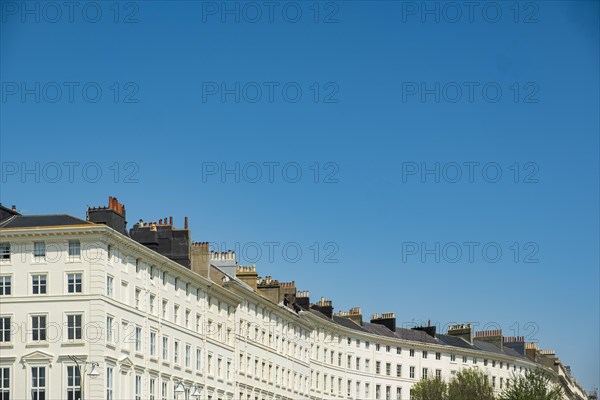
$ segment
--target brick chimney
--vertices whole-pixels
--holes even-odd
[[[373,314],[370,322],[372,323],[386,326],[390,331],[395,332],[396,332],[396,318],[394,313],[382,313],[381,316],[378,314]]]
[[[525,339],[523,336],[517,337],[512,336],[514,337],[507,337],[503,338],[503,346],[507,348],[510,348],[516,351],[523,356],[525,356]]]
[[[297,291],[296,294],[296,304],[300,307],[305,310],[309,310],[310,308],[310,295],[309,291]]]
[[[471,324],[457,324],[449,326],[447,334],[449,335],[462,338],[472,345],[473,341],[473,332]]]
[[[236,270],[236,277],[241,280],[249,286],[256,292],[257,290],[258,276],[255,265],[250,266],[238,266]]]
[[[536,343],[525,343],[525,356],[536,362],[539,362],[540,356],[540,351]]]
[[[209,242],[193,242],[191,248],[191,267],[192,271],[196,273],[205,277],[208,277],[208,270],[210,263],[210,259]]]
[[[311,305],[311,308],[316,310],[327,316],[327,317],[331,319],[333,315],[333,308],[332,301],[330,300],[326,300],[322,296],[320,300],[318,303]]]
[[[145,222],[141,220],[130,229],[129,234],[132,239],[191,270],[191,238],[190,231],[186,228],[177,228],[172,225],[166,217],[156,222]]]
[[[434,338],[435,338],[436,334],[436,326],[431,326],[431,324],[429,320],[427,326],[415,327],[411,329],[418,331],[422,331],[426,333],[428,335]]]
[[[359,307],[353,307],[355,308],[351,308],[348,312],[343,311],[337,312],[336,316],[347,318],[351,320],[355,323],[360,326],[362,326],[362,315],[361,308]]]
[[[487,331],[482,331],[476,332],[475,340],[479,341],[493,344],[497,347],[502,350],[503,346],[503,339],[502,330],[489,330]]]
[[[266,276],[265,279],[257,278],[257,291],[264,297],[268,299],[274,303],[278,303],[280,296],[280,284],[278,280],[273,280],[271,276]]]
[[[126,215],[125,206],[119,202],[116,198],[109,196],[108,207],[90,207],[87,211],[87,220],[94,223],[104,224],[125,235],[127,235],[126,224]]]

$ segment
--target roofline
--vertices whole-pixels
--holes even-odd
[[[229,300],[230,304],[237,305],[241,303],[244,299],[240,296],[214,283],[203,276],[160,254],[150,249],[104,224],[86,224],[84,225],[74,225],[42,227],[12,228],[0,228],[0,235],[3,239],[10,238],[20,239],[35,236],[39,237],[66,234],[77,235],[75,234],[97,235],[101,237],[101,241],[108,242],[111,240],[119,242],[134,252],[138,253],[151,260],[159,266],[168,267],[174,270],[174,273],[187,277],[202,285],[205,290],[211,289],[217,292]]]

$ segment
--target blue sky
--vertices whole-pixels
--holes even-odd
[[[599,386],[599,95],[599,11],[598,2],[486,2],[471,10],[442,3],[400,2],[282,2],[269,8],[261,2],[227,3],[227,11],[220,2],[166,2],[82,3],[71,11],[67,6],[1,1],[0,157],[2,162],[1,201],[26,213],[67,213],[84,218],[86,205],[104,205],[111,194],[127,206],[129,224],[173,215],[179,226],[188,215],[194,239],[237,250],[242,263],[256,263],[260,274],[295,282],[300,289],[310,290],[312,299],[331,298],[337,311],[361,305],[364,315],[394,311],[402,324],[430,321],[443,327],[452,322],[473,322],[478,328],[503,329],[505,335],[519,334],[555,350],[587,389]]]

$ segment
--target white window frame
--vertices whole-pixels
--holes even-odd
[[[83,318],[83,313],[79,312],[70,312],[66,314],[67,338],[68,341],[77,341],[82,340],[83,336],[83,327],[84,323]],[[79,317],[79,324],[77,324],[77,317]]]
[[[77,271],[70,271],[66,273],[66,293],[71,294],[83,293],[83,272]],[[71,276],[73,276],[73,284],[70,283]],[[79,277],[79,282],[77,282],[77,277]],[[71,292],[71,285],[73,290]]]
[[[1,291],[0,296],[11,296],[13,292],[13,288],[12,282],[13,284],[12,274],[3,274],[1,275],[0,276],[0,286],[2,289],[2,293]],[[6,293],[8,288],[8,293]]]
[[[41,296],[48,295],[48,289],[49,283],[48,272],[32,272],[30,274],[31,290],[30,294],[37,296]],[[44,278],[44,282],[42,284],[42,277]],[[34,282],[34,279],[37,279],[37,283]],[[43,294],[41,292],[43,288]],[[37,290],[37,293],[34,291]]]
[[[69,261],[73,261],[80,260],[81,256],[81,244],[79,240],[69,240],[68,243],[68,251]]]
[[[47,381],[47,370],[46,366],[32,366],[30,369],[30,384],[32,400],[36,400],[40,398],[39,394],[44,393],[43,399],[48,399]],[[40,378],[41,375],[40,372],[43,372],[43,376]],[[42,380],[42,383],[39,381]]]
[[[31,324],[31,334],[30,338],[32,342],[47,342],[47,334],[48,314],[31,314],[29,320]],[[44,323],[43,328],[38,320],[42,318],[44,319]],[[34,328],[34,319],[38,319],[37,327]],[[34,339],[36,332],[38,336],[38,339]],[[44,338],[41,340],[42,333]]]

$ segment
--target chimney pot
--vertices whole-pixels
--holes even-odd
[[[17,211],[16,205],[12,205],[12,211],[15,212]]]

